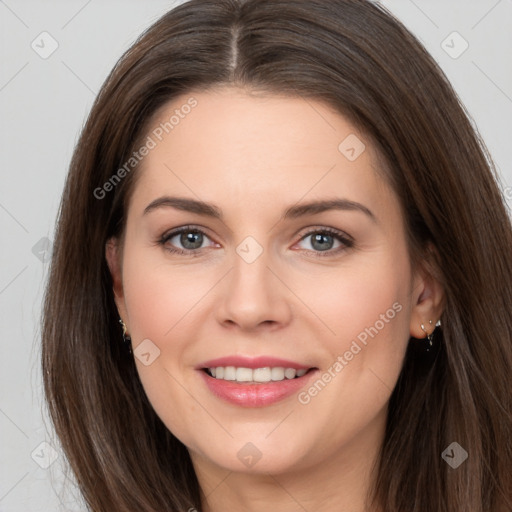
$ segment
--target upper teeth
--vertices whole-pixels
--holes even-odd
[[[241,382],[260,382],[281,381],[285,379],[291,379],[303,376],[307,371],[307,369],[303,369],[297,370],[293,368],[275,367],[272,368],[268,367],[253,369],[241,367],[228,366],[226,367],[216,367],[209,368],[210,374],[217,379]]]

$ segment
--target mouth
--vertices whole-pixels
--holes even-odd
[[[275,382],[280,382],[299,379],[312,372],[319,369],[317,367],[305,368],[296,368],[277,366],[271,367],[269,366],[257,368],[253,368],[229,366],[218,366],[214,367],[201,368],[207,375],[216,380],[227,381],[239,384],[267,384]]]
[[[306,368],[277,367],[273,366],[252,368],[231,366],[211,366],[197,368],[199,374],[210,393],[218,399],[236,406],[247,408],[260,408],[272,405],[298,394],[300,390],[308,386],[317,376],[320,370],[316,367]]]

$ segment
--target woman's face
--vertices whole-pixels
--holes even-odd
[[[128,213],[122,252],[109,245],[107,253],[119,310],[132,338],[137,369],[150,402],[168,429],[188,447],[195,463],[237,471],[277,473],[307,468],[343,456],[345,461],[374,453],[383,436],[387,403],[399,375],[409,336],[424,337],[419,325],[431,319],[433,295],[428,280],[412,271],[405,236],[404,220],[397,197],[379,174],[379,160],[369,141],[343,117],[321,102],[299,98],[248,94],[241,89],[226,89],[183,95],[161,109],[149,131]],[[206,367],[217,367],[216,378],[206,373]]]

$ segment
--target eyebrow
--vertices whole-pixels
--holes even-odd
[[[372,221],[376,222],[376,218],[372,211],[363,204],[346,199],[331,199],[314,201],[302,204],[294,205],[286,209],[282,219],[293,219],[308,215],[314,215],[331,210],[358,211],[363,213],[369,217]],[[144,210],[143,216],[159,208],[169,207],[221,220],[224,218],[222,212],[218,207],[213,204],[189,198],[180,197],[162,196],[152,201]]]

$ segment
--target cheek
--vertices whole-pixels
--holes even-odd
[[[308,302],[326,327],[324,339],[338,352],[348,348],[352,340],[358,340],[363,344],[374,338],[385,340],[388,348],[398,344],[402,348],[404,336],[407,337],[409,321],[409,290],[410,280],[408,260],[397,252],[393,257],[383,254],[380,260],[374,258],[347,269],[340,269],[338,273],[331,273],[324,278],[316,279],[316,286],[309,285]],[[301,294],[306,294],[306,286]]]
[[[188,383],[183,381],[182,370],[189,338],[184,333],[188,322],[192,320],[194,309],[208,284],[195,277],[193,282],[176,268],[172,269],[160,260],[156,263],[147,250],[135,250],[126,251],[127,256],[123,265],[123,286],[137,370],[147,397],[156,413],[173,433],[179,434],[180,438],[187,439],[188,428],[185,419],[197,414],[197,406],[186,391]],[[144,353],[150,353],[149,357],[144,358]],[[146,347],[143,352],[140,347]]]
[[[384,408],[400,373],[409,337],[410,311],[411,307],[409,290],[411,278],[406,248],[401,251],[383,251],[379,259],[375,256],[343,273],[339,278],[326,282],[325,293],[317,295],[316,309],[321,312],[322,319],[336,335],[326,332],[322,340],[330,355],[330,360],[327,364],[325,379],[330,381],[325,387],[321,384],[302,395],[300,403],[309,404],[313,415],[322,415],[325,410],[330,410],[338,425],[344,425],[347,431],[354,431],[371,420],[377,412]],[[339,410],[334,404],[344,404]],[[346,410],[353,411],[347,417]]]
[[[342,444],[372,422],[385,408],[400,373],[409,337],[410,304],[408,297],[409,274],[403,270],[408,268],[407,261],[403,267],[393,264],[374,265],[365,271],[351,273],[328,289],[328,297],[323,296],[317,304],[323,306],[322,315],[337,336],[327,333],[322,337],[324,346],[330,354],[319,380],[310,387],[303,390],[299,396],[299,403],[304,404],[302,421],[307,422],[309,417],[317,418],[318,425],[324,425],[322,435],[330,438],[334,444]]]
[[[215,281],[212,277],[212,273],[203,268],[192,271],[168,264],[161,255],[153,255],[150,251],[143,249],[139,251],[133,250],[124,262],[123,277],[123,286],[126,304],[133,338],[135,342],[147,338],[151,339],[160,345],[172,339],[172,345],[175,350],[179,350],[179,338],[172,335],[183,329],[201,306],[201,301],[212,287]]]
[[[188,439],[189,428],[186,423],[187,418],[198,414],[198,406],[186,390],[194,388],[190,380],[190,367],[197,363],[197,359],[192,361],[189,349],[197,335],[198,323],[197,319],[207,303],[208,292],[212,290],[218,278],[217,274],[205,267],[186,270],[164,261],[161,253],[134,246],[124,251],[126,256],[123,262],[123,288],[136,365],[143,387],[150,402],[154,409],[170,430],[182,439]],[[138,346],[149,346],[151,364],[146,365],[144,358],[139,358]]]

